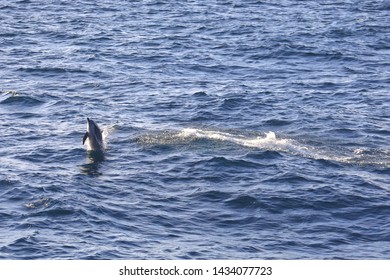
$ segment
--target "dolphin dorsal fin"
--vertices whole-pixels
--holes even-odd
[[[89,137],[89,133],[87,132],[86,132],[83,138],[83,146],[85,142],[88,137]]]

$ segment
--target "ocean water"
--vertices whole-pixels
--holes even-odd
[[[315,1],[271,0],[127,1],[119,0],[85,1],[1,0],[0,6],[0,259],[390,259],[390,1]],[[103,157],[88,151],[82,142],[88,116],[103,128],[107,149]]]

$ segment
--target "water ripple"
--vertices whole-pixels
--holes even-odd
[[[277,259],[385,259],[389,257],[388,241],[390,176],[388,70],[389,6],[386,1],[335,2],[313,1],[187,1],[179,6],[173,1],[103,1],[73,3],[38,1],[3,1],[0,5],[0,62],[2,66],[0,92],[0,157],[0,258],[5,259]],[[97,121],[107,137],[107,151],[103,158],[88,152],[82,145],[87,117]]]

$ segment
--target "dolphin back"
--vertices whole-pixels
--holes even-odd
[[[103,140],[102,132],[98,125],[91,119],[87,118],[87,131],[84,135],[83,140],[83,144],[87,143],[88,150],[97,151],[104,151],[104,147]]]

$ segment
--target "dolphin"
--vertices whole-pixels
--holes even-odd
[[[104,146],[103,141],[102,132],[96,123],[92,120],[88,118],[87,119],[87,131],[84,136],[83,139],[83,143],[84,145],[87,139],[87,149],[93,151],[99,151],[104,152]]]

